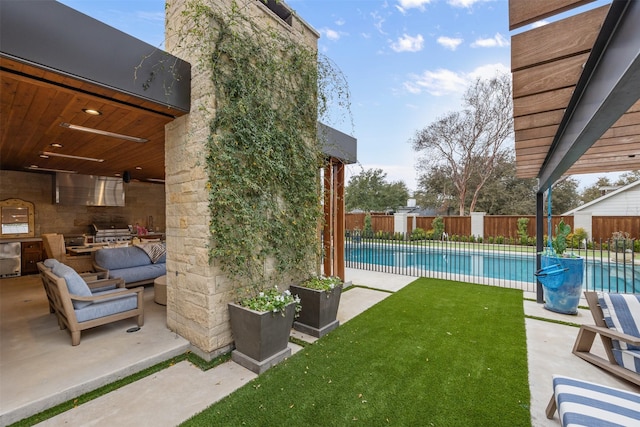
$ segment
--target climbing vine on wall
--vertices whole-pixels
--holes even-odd
[[[334,80],[337,74],[325,61],[319,69],[316,52],[294,40],[291,36],[274,28],[260,27],[246,14],[250,1],[241,6],[232,1],[230,10],[214,9],[200,1],[190,2],[183,13],[193,24],[191,30],[201,43],[207,43],[210,49],[202,49],[211,72],[216,102],[207,143],[206,162],[208,173],[211,244],[209,254],[229,276],[250,285],[268,286],[283,276],[307,275],[315,269],[319,250],[317,235],[320,212],[320,193],[318,171],[323,161],[316,132],[318,116],[322,115],[331,99],[337,98],[342,105],[348,102],[348,90],[334,91],[340,84],[317,83]],[[335,96],[318,95],[319,88],[331,87]],[[265,262],[271,265],[278,275],[266,274]]]

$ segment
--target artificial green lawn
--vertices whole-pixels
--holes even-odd
[[[522,292],[518,290],[425,278],[417,280],[267,372],[183,424],[189,426],[233,425],[262,426],[342,426],[347,425],[386,426],[529,426],[530,422],[526,343]]]

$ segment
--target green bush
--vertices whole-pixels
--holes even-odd
[[[504,236],[497,236],[495,242],[497,244],[504,244],[505,240]]]
[[[375,233],[375,238],[377,239],[384,240],[388,240],[390,236],[389,237],[389,233],[381,230],[380,230]]]
[[[493,236],[489,236],[491,237],[488,237],[488,242],[489,244],[493,244],[495,240]]]
[[[424,240],[427,238],[427,234],[424,229],[420,228],[417,228],[412,231],[410,238],[410,240],[415,241],[420,240]]]
[[[371,216],[370,214],[366,214],[364,220],[364,222],[363,237],[367,237],[369,238],[373,236],[372,223]]]
[[[400,232],[395,232],[392,237],[393,241],[394,240],[402,241],[405,240],[405,234]]]
[[[435,233],[433,229],[431,229],[426,232],[426,239],[429,240],[434,240],[434,237]]]
[[[574,230],[573,237],[577,243],[578,244],[574,243],[575,247],[579,247],[582,243],[583,240],[588,239],[588,234],[584,228],[580,227],[579,227]]]
[[[482,236],[478,236],[476,239],[477,242],[479,243],[483,243],[483,238]]]
[[[520,239],[521,244],[526,245],[527,240],[528,236],[528,230],[529,218],[519,218],[517,221],[518,235]]]
[[[443,234],[445,230],[444,223],[444,221],[442,217],[438,216],[432,221],[432,225],[434,232],[434,238],[437,239],[441,239]]]

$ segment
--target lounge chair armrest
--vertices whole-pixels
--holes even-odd
[[[101,288],[107,286],[114,285],[118,288],[125,288],[125,283],[123,279],[119,278],[114,278],[110,279],[103,279],[90,281],[86,281],[86,282],[90,289]]]
[[[91,281],[108,279],[108,270],[91,272],[84,273],[80,273],[80,276],[86,281],[91,280],[93,280]]]
[[[134,288],[129,289],[125,288],[114,292],[110,292],[98,295],[95,295],[87,297],[79,296],[74,294],[70,294],[71,300],[80,301],[94,302],[111,298],[120,297],[131,294],[140,294],[144,291],[144,287],[138,287]]]
[[[640,346],[640,337],[637,337],[619,332],[605,327],[601,327],[593,325],[582,325],[581,328],[592,331],[616,340],[622,341],[626,343],[631,345]]]
[[[100,266],[94,262],[93,261],[93,266],[96,272],[97,271],[102,272],[106,272],[106,273],[108,277],[108,274],[109,270]]]

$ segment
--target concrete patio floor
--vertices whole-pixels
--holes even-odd
[[[0,426],[5,426],[86,392],[183,353],[189,349],[188,342],[165,328],[166,308],[153,302],[153,287],[145,289],[145,325],[139,332],[126,333],[136,322],[129,320],[83,332],[81,345],[73,347],[67,332],[59,330],[54,316],[48,313],[46,297],[38,276],[0,280]],[[228,362],[206,372],[184,361],[41,423],[42,426],[84,425],[157,426],[174,426],[199,412],[254,378],[254,373],[232,362]],[[620,380],[572,355],[571,351],[578,328],[535,319],[526,318],[532,426],[559,426],[558,417],[547,421],[544,411],[551,395],[551,374],[562,374],[625,389],[639,391],[631,384]],[[416,279],[411,277],[359,270],[347,269],[347,281],[373,289],[355,288],[343,293],[338,316],[342,324]],[[527,315],[576,323],[593,323],[589,312],[582,309],[576,317],[549,312],[535,302],[535,295],[525,292],[524,310]],[[312,337],[292,331],[297,338],[313,341]],[[300,349],[296,344],[289,344],[294,352]]]

